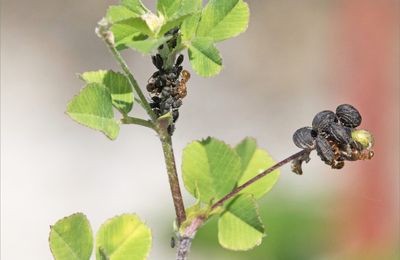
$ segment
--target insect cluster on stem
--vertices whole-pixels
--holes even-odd
[[[375,153],[371,150],[374,142],[373,137],[368,131],[355,129],[361,124],[362,118],[358,110],[349,104],[342,104],[336,108],[336,113],[329,110],[319,112],[314,118],[312,122],[312,127],[304,127],[297,130],[293,136],[293,141],[296,146],[306,151],[304,156],[292,162],[292,171],[298,174],[302,174],[301,164],[310,160],[309,155],[312,150],[316,149],[318,155],[323,161],[334,169],[340,169],[344,167],[344,161],[351,161],[371,159]]]
[[[187,94],[186,84],[190,77],[190,73],[182,68],[182,63],[185,57],[181,54],[177,57],[172,68],[168,68],[165,66],[165,62],[163,58],[160,54],[152,55],[152,61],[157,70],[150,78],[146,88],[150,95],[151,99],[150,105],[155,114],[159,117],[168,113],[171,112],[173,121],[171,125],[168,126],[168,131],[171,136],[175,129],[175,123],[179,116],[179,108],[182,104],[182,100]],[[160,46],[159,49],[167,47],[172,49],[176,47],[176,40],[174,38],[168,43],[172,46]],[[179,31],[173,30],[168,34],[175,34]]]

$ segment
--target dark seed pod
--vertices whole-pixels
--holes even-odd
[[[179,117],[179,111],[177,110],[173,110],[172,112],[173,122],[175,123]]]
[[[335,141],[342,145],[350,144],[352,141],[351,133],[351,129],[345,126],[339,125],[335,123],[333,123],[328,127],[328,131],[327,132],[329,136],[330,137]]]
[[[317,153],[321,159],[322,160],[326,163],[330,165],[332,164],[335,155],[330,144],[329,143],[325,138],[321,136],[317,136],[316,141],[316,147]]]
[[[184,55],[180,54],[177,59],[175,65],[176,66],[177,66],[181,65],[184,59]]]
[[[315,148],[316,143],[315,138],[311,135],[312,131],[313,131],[311,127],[304,127],[299,129],[294,133],[293,137],[293,141],[297,147],[301,148],[302,149],[307,149],[311,150]]]
[[[339,106],[338,106],[336,110],[336,114],[340,122],[345,126],[353,128],[357,127],[361,124],[362,118],[358,110],[352,106],[348,104],[343,104]]]
[[[314,118],[312,122],[312,128],[318,132],[326,132],[327,129],[331,123],[333,123],[338,120],[337,119],[335,113],[331,111],[327,110],[326,110],[318,113]]]

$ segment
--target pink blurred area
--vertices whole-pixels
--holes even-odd
[[[353,169],[352,181],[339,197],[337,208],[343,224],[342,229],[338,232],[340,237],[340,247],[351,256],[362,256],[366,259],[385,259],[378,258],[387,247],[394,247],[398,240],[399,232],[399,113],[399,19],[398,1],[349,0],[342,2],[339,10],[335,16],[336,32],[335,44],[338,48],[333,70],[338,78],[334,79],[336,87],[331,91],[337,90],[339,94],[346,91],[350,100],[363,112],[364,124],[374,135],[376,142],[375,149],[375,157],[370,162],[357,164]]]
[[[334,109],[339,104],[350,103],[359,109],[363,117],[362,127],[372,132],[375,138],[375,157],[369,161],[348,163],[341,171],[328,169],[314,154],[310,163],[304,166],[304,176],[294,176],[289,167],[283,168],[280,180],[265,200],[268,208],[268,197],[277,194],[304,206],[304,215],[309,207],[315,207],[329,223],[322,232],[331,242],[329,249],[318,256],[295,259],[399,259],[399,162],[399,94],[399,1],[393,0],[248,0],[252,16],[246,33],[219,45],[225,67],[216,78],[203,79],[195,75],[186,59],[184,64],[192,73],[174,139],[177,162],[181,163],[181,152],[187,143],[211,135],[234,145],[247,136],[253,136],[277,161],[297,151],[290,138],[296,129],[310,124],[314,115],[321,110]],[[117,141],[111,142],[100,134],[80,126],[64,115],[65,105],[83,86],[76,76],[77,72],[118,67],[102,43],[94,34],[94,28],[109,6],[117,1],[1,0],[1,259],[52,259],[47,243],[48,227],[58,219],[77,211],[86,212],[95,230],[106,219],[124,212],[136,212],[152,227],[154,240],[150,259],[174,259],[174,250],[169,248],[170,233],[165,238],[164,229],[172,230],[173,208],[158,139],[146,129],[124,126]],[[154,70],[150,59],[133,52],[124,52],[125,56],[139,83],[143,86]],[[205,247],[203,251],[192,252],[193,259],[211,259]],[[308,237],[306,232],[300,236],[311,243],[319,237]],[[189,194],[184,191],[186,205],[193,203]],[[270,232],[264,242],[273,241],[276,235]],[[323,203],[313,203],[318,198],[329,198]],[[155,1],[142,1],[154,8]],[[275,223],[271,221],[265,225],[272,229]],[[288,235],[284,243],[292,243]]]

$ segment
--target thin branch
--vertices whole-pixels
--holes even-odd
[[[186,220],[186,216],[185,209],[182,197],[177,173],[176,166],[173,149],[171,137],[167,134],[160,134],[160,138],[162,145],[165,160],[168,176],[173,201],[176,214],[178,227]]]
[[[302,157],[304,154],[310,152],[306,150],[302,150],[302,151],[296,153],[281,161],[257,175],[243,184],[237,187],[223,197],[211,206],[211,210],[213,210],[218,207],[223,205],[226,201],[238,194],[240,191],[249,186],[260,179],[266,176],[266,175],[279,168],[295,159]]]
[[[128,78],[131,85],[135,91],[139,98],[141,102],[140,102],[143,107],[154,123],[156,121],[157,117],[151,108],[147,100],[130,70],[128,66],[123,58],[115,47],[114,40],[112,33],[108,28],[109,24],[103,20],[99,22],[96,31],[100,38],[104,41],[118,63]]]
[[[153,123],[149,120],[146,120],[139,118],[127,116],[126,116],[120,120],[124,124],[134,124],[139,125],[153,129],[155,128]]]

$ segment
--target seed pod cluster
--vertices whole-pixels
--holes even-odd
[[[354,129],[361,124],[362,119],[360,114],[356,108],[348,104],[343,104],[337,107],[336,112],[325,110],[316,114],[312,122],[312,127],[304,127],[297,130],[293,136],[293,141],[297,147],[310,152],[315,149],[321,160],[335,169],[339,169],[343,167],[346,160],[350,161],[370,159],[375,155],[371,149],[373,144],[373,137],[368,131]],[[292,170],[298,174],[302,174],[301,166],[302,160],[297,160],[292,165]]]

